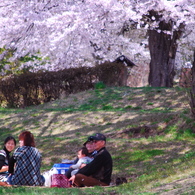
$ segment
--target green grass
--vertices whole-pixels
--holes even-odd
[[[167,191],[171,194],[173,189],[178,190],[178,194],[186,193],[195,190],[193,186],[179,184],[175,181],[195,177],[195,170],[194,166],[195,162],[195,134],[194,130],[195,124],[194,120],[191,116],[187,97],[183,90],[179,88],[160,88],[144,87],[140,88],[118,87],[107,87],[102,85],[102,83],[98,83],[94,90],[91,90],[77,94],[73,94],[66,98],[49,103],[37,106],[33,106],[23,109],[16,109],[0,108],[0,136],[1,144],[8,134],[12,134],[17,138],[19,134],[22,130],[30,130],[35,136],[37,147],[42,154],[42,166],[41,171],[49,170],[54,163],[60,163],[62,159],[75,159],[77,151],[85,141],[88,136],[97,132],[104,133],[107,137],[107,147],[113,158],[113,170],[112,181],[114,184],[116,177],[126,177],[129,183],[118,186],[103,188],[102,187],[61,189],[57,188],[29,187],[20,187],[6,188],[0,187],[0,194],[37,194],[41,195],[46,194],[90,194],[113,195],[118,194],[122,195],[130,194],[135,195],[148,194],[160,194]],[[167,188],[167,184],[176,182],[171,189]],[[140,128],[139,134],[129,130]],[[150,129],[149,135],[143,126],[148,126]]]

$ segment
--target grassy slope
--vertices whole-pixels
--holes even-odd
[[[193,132],[195,125],[190,115],[190,111],[188,103],[188,99],[184,91],[178,88],[169,89],[167,88],[137,88],[122,87],[118,88],[110,88],[91,90],[77,94],[70,95],[69,97],[38,106],[34,106],[24,109],[0,109],[0,138],[2,143],[7,134],[11,134],[17,137],[22,130],[29,130],[35,135],[37,146],[41,152],[43,157],[43,162],[42,171],[50,169],[54,163],[60,163],[62,159],[74,159],[77,149],[81,146],[88,136],[96,132],[100,132],[106,134],[108,138],[107,147],[113,157],[114,164],[112,180],[113,184],[117,177],[126,177],[129,183],[116,187],[106,188],[68,189],[22,188],[0,188],[0,192],[6,193],[25,194],[44,194],[115,194],[163,194],[166,190],[166,194],[183,194],[188,192],[192,194],[193,188],[191,184],[195,173],[194,162],[194,138],[195,134]],[[135,130],[140,132],[135,134]],[[184,186],[182,182],[187,182]]]

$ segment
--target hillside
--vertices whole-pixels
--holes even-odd
[[[92,188],[84,190],[83,194],[93,194],[99,190],[98,194],[183,194],[189,191],[193,191],[193,178],[195,173],[194,162],[194,158],[195,154],[194,149],[194,128],[195,124],[190,115],[190,110],[188,102],[188,98],[184,90],[177,87],[173,88],[157,88],[145,87],[141,88],[117,87],[91,90],[71,95],[69,97],[44,104],[23,109],[11,109],[1,108],[0,113],[0,133],[1,144],[7,134],[11,134],[17,137],[22,130],[29,130],[35,135],[37,146],[43,155],[42,171],[50,169],[54,163],[60,163],[62,159],[74,159],[78,148],[82,145],[88,136],[96,132],[104,133],[108,137],[107,147],[112,155],[114,163],[112,182],[114,184],[117,177],[126,177],[129,183],[116,187],[100,189]]]

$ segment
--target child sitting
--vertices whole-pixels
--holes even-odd
[[[85,165],[89,163],[94,159],[92,158],[91,158],[87,155],[89,155],[88,151],[86,147],[82,147],[78,152],[78,156],[77,154],[79,160],[78,161],[75,165],[70,166],[70,168],[75,169],[71,172],[71,176],[75,175],[81,167],[81,164],[83,168],[83,164]]]

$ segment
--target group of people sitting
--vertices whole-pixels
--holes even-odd
[[[16,140],[11,136],[7,137],[4,142],[4,148],[0,152],[0,185],[16,185],[39,186],[44,186],[45,178],[41,175],[40,171],[41,165],[41,155],[38,150],[35,146],[34,135],[29,131],[23,131],[19,136],[19,142],[20,146],[15,150],[12,156],[9,155],[16,148]],[[112,159],[110,154],[106,148],[106,138],[103,134],[97,133],[95,135],[89,136],[87,140],[83,145],[83,146],[78,152],[78,157],[73,164],[65,174],[66,176],[73,185],[78,187],[91,186],[106,186],[110,185],[111,180],[112,168]]]
[[[0,150],[0,181],[1,181],[0,185],[21,185],[36,186],[40,186],[44,185],[44,177],[40,175],[41,159],[41,155],[36,147],[35,148],[35,143],[33,134],[29,131],[23,131],[19,136],[19,146],[14,152],[12,156],[10,158],[10,153],[15,149],[16,145],[16,141],[14,137],[10,136],[6,138],[4,142],[4,146],[3,150]]]

